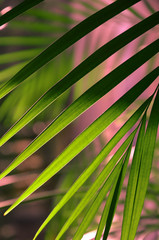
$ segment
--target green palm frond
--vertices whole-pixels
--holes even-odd
[[[26,0],[0,17],[0,26],[9,22],[8,29],[24,30],[23,36],[3,36],[0,40],[0,47],[13,46],[14,51],[1,54],[0,63],[4,68],[0,74],[1,121],[7,123],[16,122],[0,139],[0,147],[6,143],[29,123],[37,120],[37,116],[45,120],[49,114],[49,120],[54,119],[13,161],[0,175],[0,179],[4,178],[53,138],[112,90],[115,88],[119,88],[125,84],[125,79],[142,66],[146,66],[144,77],[128,79],[129,89],[87,127],[38,175],[36,179],[9,208],[5,213],[5,216],[60,171],[107,129],[115,121],[121,119],[121,115],[134,104],[140,95],[153,86],[150,94],[137,107],[133,107],[133,111],[122,126],[108,142],[103,144],[103,148],[94,158],[75,181],[70,188],[56,204],[33,238],[36,239],[45,226],[49,223],[67,202],[73,199],[78,190],[94,175],[94,182],[88,186],[86,192],[62,227],[56,238],[60,239],[79,216],[84,217],[71,239],[80,240],[95,217],[106,197],[105,207],[101,216],[95,239],[107,239],[115,212],[117,207],[127,171],[130,167],[129,181],[127,187],[121,234],[121,240],[134,239],[136,234],[148,186],[155,149],[159,119],[159,89],[158,82],[159,67],[156,67],[159,44],[159,40],[154,36],[151,41],[147,41],[148,36],[147,32],[155,30],[158,23],[159,14],[147,0],[142,2],[150,14],[145,17],[134,5],[141,0],[124,1],[116,1],[110,4],[106,4],[99,0],[94,4],[90,1],[82,0],[77,3],[82,7],[77,9],[73,4],[59,3],[68,14],[56,13],[40,8],[31,8],[41,2],[40,0],[34,1]],[[92,48],[93,53],[89,54],[89,39],[87,35],[102,25],[109,26],[108,21],[120,16],[126,17],[125,10],[133,15],[135,24],[112,39],[108,38],[108,42],[101,46],[100,34]],[[73,68],[74,64],[76,45],[72,47],[77,42],[85,37],[84,47],[85,51],[81,54],[82,62]],[[111,57],[115,57],[111,69],[106,76],[99,65],[104,63],[107,68]],[[99,168],[106,158],[118,145],[117,149],[111,158],[100,172]],[[80,23],[70,16],[74,12],[80,14],[84,20]],[[135,42],[133,54],[124,60],[127,50]],[[77,85],[84,83],[88,86],[83,91],[79,89],[76,96]],[[67,104],[71,91],[76,97],[74,101]],[[135,147],[131,166],[129,163],[132,147]],[[95,71],[98,76],[102,76],[100,80],[95,79]],[[89,206],[87,212],[83,215],[83,210]]]
[[[0,17],[0,26],[1,26],[6,23],[8,22],[19,15],[23,13],[34,6],[35,6],[44,0],[33,0],[35,1],[30,0],[26,0],[24,1],[12,9],[8,12],[4,14],[4,15]]]

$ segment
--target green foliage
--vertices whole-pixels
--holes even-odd
[[[148,186],[155,148],[159,118],[159,88],[156,83],[159,72],[159,67],[151,67],[153,58],[154,62],[159,49],[159,40],[155,40],[142,49],[136,48],[134,55],[126,60],[97,82],[91,86],[63,111],[63,107],[69,95],[70,88],[94,69],[119,50],[125,48],[131,42],[153,28],[158,24],[159,12],[155,12],[149,2],[145,0],[145,5],[151,14],[146,19],[132,7],[138,0],[126,1],[117,1],[105,7],[101,1],[97,1],[103,8],[97,12],[96,7],[88,2],[80,1],[81,5],[91,12],[95,12],[69,30],[65,24],[71,24],[76,22],[70,17],[40,9],[29,9],[41,2],[40,0],[35,1],[25,0],[7,13],[0,17],[0,26],[21,14],[39,19],[45,23],[38,21],[34,24],[11,20],[10,28],[20,28],[32,30],[39,34],[45,34],[48,36],[23,36],[1,37],[0,46],[25,46],[26,50],[16,51],[9,53],[1,54],[0,64],[9,64],[13,62],[19,62],[14,66],[10,66],[1,72],[0,99],[4,98],[1,108],[1,121],[6,115],[9,120],[8,109],[11,115],[16,110],[17,116],[11,120],[16,122],[0,140],[0,147],[8,141],[31,121],[36,120],[37,116],[49,107],[61,105],[55,109],[57,115],[50,114],[49,119],[55,118],[45,130],[38,135],[24,150],[0,175],[0,179],[4,178],[39,149],[59,133],[99,100],[145,63],[148,62],[148,67],[145,76],[113,104],[69,144],[43,171],[37,178],[12,205],[5,213],[7,214],[61,170],[89,145],[128,108],[134,103],[139,96],[153,84],[157,88],[133,113],[125,123],[84,170],[74,183],[53,209],[41,226],[34,237],[35,240],[44,228],[77,192],[95,172],[111,151],[116,147],[119,142],[124,141],[91,185],[58,234],[56,239],[60,239],[70,226],[83,211],[86,207],[90,206],[72,239],[80,240],[93,220],[107,194],[106,204],[97,230],[96,239],[107,239],[117,206],[127,170],[133,144],[135,149],[130,171],[125,202],[121,235],[121,239],[134,239],[136,234]],[[124,10],[128,10],[141,21],[108,42],[96,50],[73,70],[73,49],[68,49],[79,40],[104,23],[112,19]],[[73,7],[63,3],[63,9],[73,12]],[[147,112],[151,109],[150,118],[147,121]],[[71,57],[65,59],[66,49]],[[42,51],[45,46],[55,40],[49,47]],[[16,109],[11,107],[21,100]],[[47,23],[52,21],[59,23],[54,25]],[[140,38],[140,45],[144,42],[144,38]],[[57,38],[58,33],[64,33],[61,37]],[[54,30],[55,35],[49,34]],[[123,141],[124,136],[127,136],[126,140]],[[64,95],[60,101],[60,95]],[[59,68],[59,74],[56,73]],[[52,81],[49,80],[52,75]],[[10,93],[9,97],[5,96]],[[58,102],[54,101],[59,98]]]

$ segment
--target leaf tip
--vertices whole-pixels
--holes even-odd
[[[38,234],[38,232],[37,232],[34,237],[33,240],[35,240],[37,238]]]
[[[13,209],[12,205],[11,207],[7,209],[5,213],[3,215],[5,216],[9,214]]]
[[[5,216],[10,212],[8,211],[9,209],[3,214]]]

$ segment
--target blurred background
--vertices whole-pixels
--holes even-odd
[[[73,139],[146,74],[157,66],[158,60],[155,56],[131,75],[99,101],[74,122],[72,123],[15,170],[11,174],[0,181],[0,240],[27,240],[32,238],[38,228],[53,208],[73,183],[115,133],[119,129],[132,113],[154,90],[156,86],[156,82],[140,96],[135,103],[101,135],[83,151],[67,166],[23,203],[4,218],[3,213],[14,201],[36,178],[39,174]],[[61,1],[47,0],[0,28],[0,87],[29,61],[36,56],[50,44],[61,36],[78,23],[100,9],[113,2],[106,0],[65,0]],[[115,17],[89,34],[37,72],[14,91],[0,101],[0,137],[4,134],[25,112],[32,104],[54,84],[101,46],[157,10],[159,5],[159,0],[144,0]],[[36,136],[44,129],[69,105],[92,85],[138,51],[158,38],[158,27],[155,27],[123,48],[95,69],[65,93],[0,149],[0,171],[2,172],[17,155],[21,153]],[[136,239],[154,240],[159,239],[159,168],[159,141],[157,140],[155,155],[149,185]],[[96,172],[85,184],[75,196],[53,219],[42,234],[37,239],[53,240],[74,208],[102,168],[101,165]],[[109,239],[119,240],[120,234],[121,222],[128,175],[123,188],[111,230]],[[104,203],[82,240],[94,239],[94,234],[100,219],[100,215],[104,206]],[[0,14],[2,15],[22,1],[16,0],[0,0]],[[81,218],[76,221],[62,239],[71,239],[82,218],[81,214]],[[107,162],[110,157],[109,155],[103,164]]]

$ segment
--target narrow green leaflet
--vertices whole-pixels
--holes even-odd
[[[137,129],[134,130],[134,131],[125,141],[113,156],[112,158],[105,167],[100,174],[96,180],[92,185],[80,202],[65,224],[60,231],[57,237],[56,236],[56,240],[61,238],[61,237],[69,227],[72,223],[79,215],[84,209],[88,204],[94,196],[94,195],[98,190],[104,183],[107,177],[109,178],[111,176],[111,170],[113,174],[117,175],[114,173],[113,173],[114,171],[118,173],[119,169],[117,171],[116,167],[114,168],[115,165],[122,155],[129,144],[132,140],[135,134]],[[106,184],[109,190],[112,184],[112,182],[109,186],[108,181]],[[119,167],[122,163],[121,161],[118,166],[117,164],[117,168],[121,168]],[[112,164],[113,162],[113,166]],[[109,177],[108,176],[109,174]]]
[[[127,151],[123,166],[122,165],[122,170],[117,182],[117,185],[116,185],[112,200],[109,210],[109,212],[107,218],[105,219],[106,223],[105,229],[103,237],[103,240],[106,240],[108,236],[112,222],[116,209],[118,202],[121,190],[122,190],[122,187],[126,172],[128,163],[130,156],[132,145],[132,143],[131,143]]]
[[[32,74],[58,55],[77,41],[96,28],[111,18],[118,14],[132,5],[140,1],[141,0],[134,0],[130,1],[125,0],[121,1],[117,1],[102,9],[96,13],[92,15],[79,24],[73,28],[50,46],[45,50],[38,56],[35,58],[23,68],[12,78],[0,89],[0,98],[4,97],[7,94],[11,91]],[[27,0],[30,2],[32,1]]]
[[[31,23],[27,21],[17,21],[15,20],[11,22],[8,27],[14,29],[20,29],[27,30],[39,33],[53,33],[51,32],[58,34],[65,33],[68,29],[68,27],[63,25],[63,26],[54,25],[46,23],[40,22],[31,22]]]
[[[10,209],[9,211],[12,209],[22,201],[34,191],[42,185],[58,172],[61,169],[67,164],[79,153],[87,146],[111,123],[129,106],[130,106],[133,101],[154,81],[153,76],[149,74],[144,78],[125,94],[115,103],[107,110],[83,132],[57,157],[41,174],[36,180],[24,193]],[[19,156],[19,160],[18,157],[0,176],[1,179],[5,176],[24,160],[24,154],[27,158],[29,153],[25,154],[28,148],[22,153],[23,154]],[[34,147],[34,145],[32,150],[33,152]],[[22,160],[21,158],[22,155]]]
[[[151,171],[154,152],[156,141],[157,133],[159,122],[159,91],[158,91],[154,102],[149,120],[145,135],[143,150],[141,161],[136,189],[135,202],[133,207],[133,211],[131,219],[131,227],[129,233],[129,240],[133,240],[135,237],[143,206],[146,193],[149,180],[150,173]]]
[[[41,45],[40,46],[48,44],[52,42],[53,40],[53,38],[51,37],[45,37],[39,36],[41,37],[31,36],[8,36],[10,37],[6,36],[6,37],[1,36],[0,39],[0,46],[12,46],[10,45],[15,46],[37,46]]]
[[[77,21],[73,19],[72,18],[63,14],[54,12],[50,12],[47,8],[47,11],[43,9],[37,9],[33,8],[35,9],[31,9],[24,13],[24,15],[28,15],[30,16],[37,17],[43,20],[48,20],[52,22],[52,21],[65,24],[73,24]]]
[[[139,171],[142,154],[142,150],[144,145],[145,134],[146,118],[146,114],[145,112],[142,122],[138,136],[135,148],[135,150],[132,162],[131,168],[128,185],[127,190],[126,198],[125,202],[123,222],[122,227],[121,240],[128,239],[129,233],[129,231],[131,227],[131,218],[133,210],[133,205],[135,200],[136,188],[138,180]]]
[[[109,190],[107,184],[107,182],[105,182],[105,183],[99,192],[96,198],[89,209],[84,218],[73,238],[74,239],[80,240],[90,224],[98,210],[107,193]],[[113,190],[116,190],[114,195],[113,198],[112,204],[110,210],[111,214],[112,212],[112,216],[109,215],[108,221],[112,219],[110,218],[113,217],[115,208],[117,204],[118,198],[119,197],[122,186],[126,171],[126,168],[124,167],[128,162],[130,154],[131,148],[129,148],[129,155],[127,155],[127,157],[123,166],[122,165],[123,162],[126,156],[126,154],[122,157],[118,164],[121,164],[119,169],[118,171],[118,175],[115,180],[113,184],[113,189],[115,185],[117,187]],[[125,171],[123,172],[123,167]],[[111,188],[110,192],[110,194],[112,190]],[[107,211],[109,210],[108,208]],[[106,219],[105,220],[106,222]]]
[[[122,167],[122,163],[123,157],[119,162],[115,168],[116,172],[115,176],[114,177],[110,182],[110,184],[108,180],[104,183],[104,184],[102,188],[100,190],[95,199],[91,205],[91,206],[84,217],[83,221],[82,222],[79,226],[76,233],[75,234],[73,238],[73,240],[81,240],[88,227],[93,219],[99,208],[102,202],[106,196],[111,187],[111,186],[115,184],[116,180],[120,174],[120,172]],[[60,236],[55,239],[60,239],[61,235]],[[111,174],[110,177],[108,179],[111,177]]]
[[[67,164],[70,160],[67,162],[67,158],[68,156],[73,158],[88,145],[108,126],[144,91],[155,79],[158,75],[159,71],[159,67],[158,67],[144,78],[130,90],[124,95],[103,114],[91,125],[66,149],[61,156],[57,158],[57,161],[55,161],[49,166],[55,170],[55,165],[60,171],[60,166],[62,167]],[[53,137],[59,132],[74,119],[72,119],[80,109],[88,105],[92,100],[92,98],[96,98],[97,95],[101,96],[102,90],[110,86],[104,85],[103,82],[98,82],[91,88],[87,91],[79,98],[80,102],[76,101],[69,107],[57,118],[51,123],[49,127],[44,130],[20,155],[12,162],[4,172],[0,174],[0,179],[4,177],[14,169],[21,163],[35,152]],[[124,75],[123,72],[119,73],[122,77]],[[118,75],[115,77],[117,78],[120,76]],[[53,170],[50,171],[53,172]]]
[[[146,31],[153,26],[158,23],[158,15],[154,13],[154,15],[146,19],[142,22],[133,27],[117,37],[99,49],[65,77],[41,97],[24,115],[0,140],[0,145],[4,144],[8,140],[34,118],[42,111],[48,106],[58,97],[72,85],[103,61],[130,41],[139,36],[145,31]],[[76,117],[85,110],[89,107],[96,101],[110,90],[140,66],[156,53],[158,52],[158,44],[159,43],[155,42],[151,45],[150,45],[135,55],[119,67],[114,71],[107,76],[101,81],[104,81],[107,87],[102,86],[103,91],[99,90],[101,95],[97,94],[94,98],[91,103],[87,101],[88,107],[85,104],[85,109],[80,110],[78,105],[79,114]],[[115,80],[112,83],[112,78]],[[124,77],[123,71],[126,75]]]
[[[149,105],[152,98],[151,96],[147,101],[143,103],[140,107],[131,117],[120,129],[112,138],[103,149],[101,152],[94,160],[90,165],[76,181],[57,205],[52,211],[44,222],[39,229],[37,233],[37,235],[39,234],[48,223],[56,214],[68,201],[77,191],[84,183],[97,168],[100,164],[106,157],[121,139],[132,127],[137,121],[145,109],[147,105]],[[107,164],[111,167],[112,166],[114,166],[114,162],[112,161],[111,161]]]
[[[119,177],[113,185],[110,191],[108,198],[106,199],[106,203],[101,217],[100,222],[98,226],[97,233],[96,232],[95,240],[101,240],[101,239],[105,225],[105,223],[108,217],[110,206],[111,208],[111,205],[114,194],[117,184],[117,180],[119,180]]]
[[[1,54],[0,55],[0,64],[10,63],[12,62],[26,60],[31,58],[35,56],[42,51],[40,50],[42,49],[37,48],[39,49],[35,49],[23,50],[9,53]]]
[[[5,14],[1,16],[0,17],[0,26],[8,22],[14,18],[21,14],[27,10],[35,6],[44,0],[26,0],[24,1]]]
[[[106,201],[105,207],[103,212],[101,218],[97,231],[96,235],[95,240],[100,240],[103,232],[104,226],[105,228],[105,236],[109,231],[111,224],[116,208],[120,194],[125,176],[129,159],[131,151],[132,146],[132,142],[123,157],[123,162],[124,162],[119,176],[116,181],[116,182],[113,186]],[[106,230],[107,228],[107,232]]]

